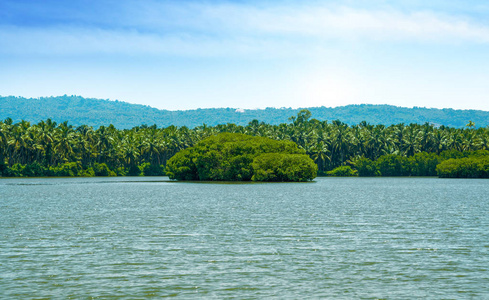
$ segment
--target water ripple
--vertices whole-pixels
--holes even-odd
[[[236,185],[169,182],[164,178],[15,179],[0,180],[0,299],[62,298],[129,299],[158,297],[197,298],[333,298],[338,299],[489,298],[486,286],[489,281],[489,203],[487,199],[489,188],[486,180],[446,180],[431,178],[319,178],[315,184],[244,184]]]

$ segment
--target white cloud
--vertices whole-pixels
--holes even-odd
[[[236,34],[294,36],[312,36],[320,38],[342,38],[346,35],[367,38],[372,36],[387,39],[409,38],[432,39],[457,38],[477,41],[489,42],[489,27],[469,18],[463,15],[449,15],[426,11],[403,12],[392,8],[379,10],[356,9],[351,7],[320,4],[252,6],[248,4],[224,4],[214,5],[194,4],[152,6],[140,9],[139,13],[134,21],[157,30],[157,26],[212,33],[219,35]]]
[[[438,15],[432,12],[422,12],[405,13],[391,9],[387,10],[360,10],[346,7],[332,8],[322,5],[311,6],[258,8],[226,5],[228,6],[206,7],[201,10],[202,24],[208,24],[207,20],[214,20],[210,23],[218,23],[223,28],[231,28],[246,33],[291,36],[312,36],[320,39],[343,38],[379,39],[388,40],[393,39],[398,40],[408,39],[433,40],[440,41],[446,39],[460,39],[478,42],[489,42],[489,27],[482,25],[470,20],[463,16],[456,16]]]
[[[152,33],[144,33],[134,30],[108,30],[85,28],[41,28],[37,29],[6,26],[0,28],[0,53],[19,55],[82,55],[86,54],[161,55],[210,57],[218,57],[252,55],[280,57],[280,56],[300,53],[302,48],[290,41],[282,39],[263,39],[247,36],[212,37],[200,34],[172,33],[163,35]]]
[[[489,43],[489,26],[478,23],[463,16],[438,15],[432,12],[415,12],[407,13],[391,9],[375,10],[356,9],[345,7],[330,7],[322,4],[286,6],[273,5],[259,7],[242,4],[188,4],[174,5],[152,3],[151,6],[135,2],[125,2],[127,12],[114,25],[101,28],[71,25],[39,28],[7,26],[0,27],[0,53],[19,54],[75,55],[90,54],[135,54],[197,56],[239,56],[244,55],[289,56],[306,55],[312,51],[321,51],[332,43],[344,41],[417,41],[427,43],[449,43],[456,42]],[[116,18],[108,17],[110,21]]]

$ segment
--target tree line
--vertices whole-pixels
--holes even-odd
[[[179,151],[187,148],[208,137],[225,132],[265,137],[277,140],[294,142],[310,156],[317,165],[320,175],[342,166],[351,166],[358,171],[359,161],[377,161],[384,156],[394,156],[404,158],[411,158],[424,153],[440,156],[447,151],[453,151],[461,153],[489,149],[489,128],[477,128],[471,121],[463,128],[437,126],[428,123],[420,124],[372,125],[366,122],[351,126],[338,120],[329,122],[312,119],[310,111],[302,110],[287,123],[273,125],[254,120],[243,126],[228,123],[214,126],[203,125],[194,128],[170,126],[162,128],[155,126],[142,125],[128,129],[118,129],[111,125],[95,128],[85,125],[74,127],[67,122],[57,123],[49,119],[35,124],[25,121],[14,123],[10,118],[0,122],[0,171],[3,176],[59,176],[124,175],[162,175],[167,161]]]

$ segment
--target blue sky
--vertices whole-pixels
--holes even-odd
[[[174,1],[101,0],[69,1],[51,0],[39,1],[1,0],[0,5],[0,94],[33,97],[69,94],[137,103],[170,110],[215,107],[248,108],[334,106],[365,103],[446,108],[489,110],[489,1],[422,1],[412,0],[389,1],[385,0],[355,1],[351,0],[323,1]]]

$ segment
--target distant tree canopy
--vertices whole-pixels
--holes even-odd
[[[317,174],[317,166],[303,149],[299,149],[296,143],[289,141],[279,141],[263,137],[257,137],[236,133],[221,133],[198,142],[195,146],[185,149],[177,153],[167,162],[166,173],[171,179],[184,180],[219,181],[309,181],[315,178]]]
[[[213,108],[175,111],[161,110],[147,106],[127,103],[122,101],[113,101],[64,95],[56,97],[28,98],[8,96],[4,97],[0,96],[0,119],[10,118],[15,122],[25,121],[36,123],[49,118],[58,123],[69,120],[70,124],[77,126],[85,125],[95,127],[114,125],[117,129],[129,129],[142,124],[156,124],[160,127],[177,126],[185,126],[191,129],[202,125],[215,126],[222,124],[232,123],[237,125],[246,126],[254,119],[270,125],[277,125],[287,122],[290,116],[298,114],[301,108],[275,108],[238,110],[234,108]],[[312,107],[308,109],[312,117],[320,121],[331,120],[339,120],[351,126],[364,121],[374,125],[381,124],[388,126],[402,123],[409,124],[413,123],[422,124],[426,123],[460,128],[468,127],[473,128],[485,127],[489,125],[489,111],[424,108],[419,107],[409,108],[386,105],[371,105],[363,104],[330,108],[326,107]],[[293,123],[299,123],[306,118],[297,117]]]

